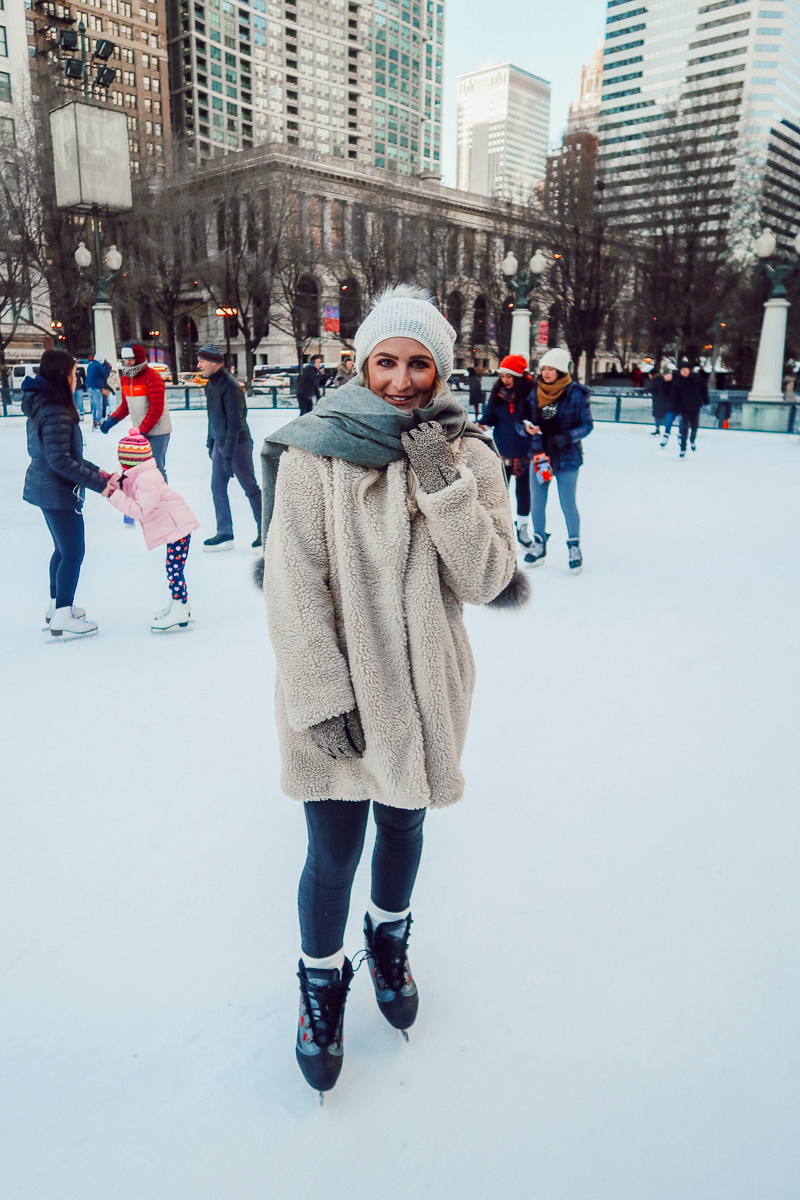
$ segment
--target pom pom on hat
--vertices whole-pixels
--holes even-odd
[[[528,369],[528,364],[526,359],[520,355],[507,355],[501,361],[498,368],[498,373],[507,373],[517,377],[523,377],[526,373]]]
[[[539,363],[539,368],[547,366],[551,367],[565,374],[569,374],[570,358],[568,350],[560,348],[551,348],[542,357]]]
[[[386,289],[375,298],[371,311],[359,327],[354,338],[357,371],[361,371],[373,349],[382,341],[395,337],[405,337],[418,341],[431,352],[439,377],[444,381],[448,381],[453,369],[453,348],[457,332],[436,307],[430,294],[422,288],[406,284],[400,284]]]
[[[120,463],[123,467],[133,467],[152,458],[152,450],[149,440],[141,434],[137,428],[131,428],[128,433],[120,441],[118,445],[118,455]]]

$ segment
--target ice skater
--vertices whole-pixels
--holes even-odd
[[[192,532],[200,525],[182,497],[168,486],[154,458],[150,442],[134,427],[118,442],[118,457],[124,473],[111,476],[109,502],[130,518],[140,521],[148,550],[166,544],[166,570],[171,599],[166,608],[156,613],[151,624],[151,631],[160,632],[187,626],[192,616],[184,572]]]
[[[688,437],[691,450],[696,452],[696,442],[701,408],[708,403],[708,389],[706,376],[699,372],[692,372],[689,360],[685,357],[680,360],[678,373],[674,377],[670,386],[669,411],[666,418],[664,435],[660,444],[662,448],[667,444],[675,416],[679,417],[680,441],[680,458],[685,457]]]
[[[31,461],[25,477],[23,499],[41,509],[54,543],[54,550],[50,560],[50,602],[45,617],[51,636],[77,637],[97,633],[97,623],[87,619],[85,609],[75,606],[74,599],[85,550],[83,508],[85,487],[105,496],[109,494],[109,474],[83,458],[79,415],[73,402],[76,379],[76,360],[64,350],[48,350],[42,356],[37,375],[22,381],[22,410],[27,419],[27,446]]]
[[[504,464],[509,481],[515,479],[517,517],[516,522],[517,541],[527,550],[533,544],[529,529],[529,519],[531,508],[530,467],[533,456],[534,413],[530,397],[532,381],[525,358],[520,355],[505,356],[499,366],[499,378],[495,383],[478,423],[480,428],[492,428],[495,442]]]
[[[654,376],[651,381],[652,401],[652,414],[655,426],[651,436],[659,436],[661,429],[661,425],[665,420],[669,411],[670,397],[670,389],[673,379],[673,371],[669,369],[665,372]]]
[[[536,408],[536,435],[533,442],[534,462],[531,466],[531,500],[534,535],[533,544],[523,560],[527,566],[537,566],[545,559],[548,536],[546,532],[546,507],[550,481],[548,477],[550,469],[555,477],[561,507],[567,524],[569,565],[571,571],[579,571],[583,564],[580,543],[580,518],[576,503],[576,494],[579,471],[583,461],[582,440],[591,433],[593,427],[588,388],[572,380],[569,373],[569,353],[566,349],[555,348],[547,350],[540,362],[540,377],[530,397]],[[549,470],[540,462],[542,453],[549,462]]]
[[[155,462],[163,477],[167,482],[166,455],[172,430],[170,413],[165,400],[165,379],[148,364],[146,348],[138,342],[122,347],[121,354],[123,365],[120,382],[122,398],[118,408],[101,423],[101,431],[105,434],[128,415],[132,423],[149,442]]]
[[[446,385],[453,368],[454,329],[420,289],[402,284],[383,293],[355,334],[357,378],[320,401],[313,412],[284,426],[264,442],[264,595],[277,666],[276,707],[284,792],[304,804],[309,844],[298,896],[302,949],[296,1056],[306,1081],[322,1093],[334,1086],[342,1068],[344,1006],[354,971],[343,945],[353,877],[362,854],[371,799],[377,832],[372,862],[371,898],[364,920],[366,952],[380,1011],[393,1028],[406,1031],[417,1015],[418,993],[409,965],[410,899],[421,856],[425,812],[460,800],[464,785],[460,764],[475,673],[462,618],[462,605],[519,599],[514,529],[502,464],[489,438],[475,427]]]

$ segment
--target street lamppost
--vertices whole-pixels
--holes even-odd
[[[524,268],[519,268],[518,261],[512,252],[508,253],[501,265],[501,269],[505,283],[515,300],[515,305],[512,315],[512,325],[510,345],[510,354],[521,355],[528,363],[530,359],[530,313],[527,302],[528,296],[536,289],[547,266],[547,260],[539,248],[531,258],[528,265],[530,278]]]
[[[230,320],[238,316],[238,308],[229,306],[223,307],[217,307],[215,311],[216,315],[224,317],[224,324],[226,343],[226,361],[225,366],[230,371]]]
[[[111,246],[103,260],[101,254],[96,206],[93,206],[93,217],[95,248],[97,270],[95,275],[89,274],[92,263],[92,256],[90,251],[82,240],[75,252],[74,258],[82,276],[88,280],[97,290],[96,301],[93,307],[94,321],[94,348],[95,358],[113,363],[117,358],[113,322],[113,316],[106,289],[116,277],[122,265],[122,257],[115,245]],[[103,273],[103,261],[108,267],[108,274]]]
[[[757,239],[754,249],[760,261],[760,269],[772,282],[771,296],[764,304],[764,313],[753,383],[747,402],[743,407],[743,419],[750,428],[781,431],[786,428],[783,387],[783,373],[787,316],[790,305],[785,284],[800,268],[800,232],[793,240],[794,257],[790,257],[784,249],[778,250],[775,234],[767,227]]]

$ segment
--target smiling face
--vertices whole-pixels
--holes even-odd
[[[222,363],[199,357],[198,360],[198,370],[201,376],[208,379],[222,367]]]
[[[409,338],[395,336],[378,344],[370,354],[366,364],[369,389],[393,407],[408,412],[418,407],[424,407],[430,402],[436,379],[436,369],[433,356],[421,343]]]

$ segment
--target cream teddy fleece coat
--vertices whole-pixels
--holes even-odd
[[[265,545],[264,586],[269,628],[277,665],[275,706],[281,752],[283,792],[297,801],[370,799],[397,808],[443,807],[462,798],[464,782],[460,766],[474,684],[474,664],[462,617],[462,603],[483,604],[495,598],[509,582],[517,566],[513,522],[501,461],[492,449],[476,439],[464,438],[452,443],[460,478],[444,490],[408,501],[409,466],[405,458],[378,472],[291,446],[281,457],[277,479],[274,511]],[[311,725],[358,707],[367,747],[361,759],[335,760],[315,746],[308,730]],[[365,490],[358,485],[369,475],[375,481]]]

